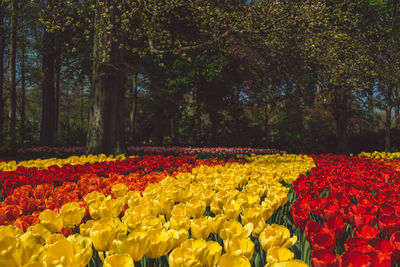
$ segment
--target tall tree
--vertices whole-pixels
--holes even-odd
[[[123,5],[116,4],[118,1],[103,1],[96,1],[95,10],[93,56],[95,62],[93,76],[94,81],[93,104],[89,124],[86,147],[86,153],[117,153],[125,150],[123,115],[123,99],[126,77],[126,66],[128,62],[124,62],[124,48],[136,54],[142,55],[148,53],[161,55],[168,53],[181,53],[186,49],[203,48],[211,43],[216,42],[225,36],[236,20],[235,14],[244,9],[244,1],[225,1],[217,3],[213,1],[195,2],[180,1],[160,3],[148,0],[137,3],[127,3]],[[204,25],[202,31],[193,25]],[[190,37],[186,34],[192,30],[196,30]],[[139,66],[139,61],[132,65]],[[186,29],[180,25],[187,25]]]
[[[120,46],[122,37],[118,32],[117,18],[121,15],[115,5],[114,1],[97,1],[95,11],[95,20],[93,54],[94,59],[93,78],[94,82],[93,103],[92,111],[90,115],[86,149],[88,153],[119,153],[124,152],[125,148],[123,116],[124,91],[126,76],[124,63],[124,49]]]

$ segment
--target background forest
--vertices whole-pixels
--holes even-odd
[[[127,145],[188,146],[243,146],[277,148],[296,153],[344,153],[377,150],[399,151],[400,145],[400,0],[319,1],[315,0],[271,1],[230,1],[84,0],[1,0],[0,11],[0,145],[2,149],[38,145],[78,145],[88,147],[87,152],[111,152]],[[91,138],[102,128],[103,143],[112,142],[100,148],[93,148]],[[102,114],[105,122],[98,128],[94,127],[97,114]],[[118,136],[119,140],[109,139],[103,136]]]

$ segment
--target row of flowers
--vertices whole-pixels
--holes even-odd
[[[126,157],[123,153],[115,157],[112,155],[107,156],[104,154],[100,154],[98,155],[91,155],[73,156],[63,159],[56,158],[40,159],[41,158],[31,160],[23,161],[14,161],[0,162],[0,171],[14,171],[21,167],[30,168],[35,167],[41,170],[46,169],[51,166],[57,165],[57,166],[61,167],[65,165],[82,165],[87,163],[92,164],[99,162],[111,161],[122,160],[126,159]]]
[[[40,212],[46,209],[57,210],[64,204],[72,201],[84,204],[83,197],[90,192],[97,191],[107,195],[112,195],[112,186],[119,183],[123,183],[127,186],[129,190],[135,190],[141,192],[146,188],[148,184],[159,182],[169,175],[173,177],[182,172],[188,172],[197,166],[201,166],[205,165],[209,166],[222,165],[226,164],[227,160],[209,159],[199,159],[194,162],[184,163],[173,167],[169,165],[162,171],[153,171],[152,167],[144,171],[139,171],[133,172],[127,175],[123,175],[112,173],[105,177],[88,172],[84,174],[75,182],[64,181],[60,186],[56,186],[46,183],[40,184],[35,187],[31,185],[24,185],[16,188],[11,195],[7,196],[3,202],[0,202],[0,224],[13,224],[23,229],[25,229],[31,225],[38,222],[38,216]]]
[[[267,225],[266,220],[280,207],[288,201],[288,188],[283,186],[280,181],[290,183],[300,174],[304,174],[314,166],[313,160],[307,156],[284,155],[252,156],[249,164],[229,163],[224,166],[209,167],[204,165],[194,168],[191,172],[179,173],[176,178],[168,177],[157,183],[149,184],[142,194],[137,191],[131,191],[123,182],[111,186],[112,197],[98,191],[94,191],[84,196],[83,203],[71,202],[63,205],[60,210],[46,210],[39,214],[40,223],[28,228],[25,233],[12,226],[0,226],[0,265],[9,266],[85,266],[91,261],[103,261],[104,266],[129,266],[140,265],[152,266],[153,262],[164,263],[168,262],[170,266],[254,266],[262,266],[267,262],[267,266],[307,266],[304,262],[293,259],[294,255],[289,249],[297,240],[286,227],[279,225]]]
[[[136,154],[140,154],[144,153],[149,154],[158,153],[167,154],[190,155],[204,154],[221,155],[225,155],[250,154],[278,154],[284,154],[288,152],[275,149],[261,149],[246,147],[227,148],[225,147],[179,147],[175,146],[171,147],[164,147],[142,146],[132,146],[128,148],[129,153]]]
[[[294,191],[299,197],[291,207],[291,211],[295,224],[305,230],[306,237],[312,248],[311,261],[313,266],[392,266],[400,257],[400,172],[394,170],[380,161],[366,158],[327,155],[313,156],[318,167],[312,169],[309,176],[300,176],[293,184]]]
[[[233,148],[221,147],[179,147],[175,146],[169,147],[145,146],[131,146],[127,149],[130,154],[144,153],[148,154],[157,153],[167,154],[182,155],[189,155],[200,154],[204,153],[216,155],[217,154],[224,155],[247,154],[255,153],[256,154],[274,154],[278,153],[282,154],[288,152],[275,149],[259,149],[247,147],[237,147]],[[36,147],[18,148],[14,151],[19,154],[24,153],[44,153],[57,156],[57,155],[68,154],[80,154],[84,153],[84,147],[75,146],[69,147],[53,147],[44,146],[40,147]]]
[[[357,155],[360,157],[367,158],[384,159],[392,160],[396,159],[400,159],[400,152],[396,152],[392,153],[388,152],[381,152],[376,151],[372,152],[362,152]]]
[[[0,172],[0,184],[3,184],[2,193],[4,197],[8,196],[13,193],[14,188],[24,185],[30,185],[34,186],[43,183],[59,185],[69,181],[78,181],[82,175],[89,173],[98,175],[107,176],[112,173],[119,174],[126,174],[141,171],[148,172],[156,170],[161,170],[171,173],[179,166],[186,164],[195,164],[195,158],[191,156],[180,156],[176,157],[172,156],[152,155],[145,155],[142,157],[134,157],[113,161],[104,161],[92,163],[78,164],[74,165],[68,164],[63,166],[53,165],[46,168],[48,169],[40,169],[37,167],[19,167],[14,171],[6,171]]]

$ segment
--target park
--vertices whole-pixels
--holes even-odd
[[[400,265],[400,1],[396,0],[300,0],[286,1],[264,0],[0,0],[0,266],[14,267],[178,267],[212,266],[275,267],[387,267]]]

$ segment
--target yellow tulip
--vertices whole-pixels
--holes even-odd
[[[0,228],[0,238],[8,236],[11,237],[17,237],[24,233],[23,232],[20,228],[19,228],[13,225],[1,225]]]
[[[39,216],[40,222],[43,225],[52,233],[58,232],[62,229],[63,225],[63,221],[62,217],[52,210],[47,209],[47,210],[42,211]]]
[[[278,262],[273,263],[269,263],[264,267],[307,267],[308,265],[304,262],[300,260],[294,259],[293,260]]]
[[[181,245],[184,241],[188,240],[189,234],[188,230],[182,229],[177,230],[173,229],[169,229],[168,232],[171,237],[171,243],[172,249],[177,247]]]
[[[52,244],[60,240],[66,239],[66,238],[63,234],[55,233],[53,234],[46,239],[46,244]]]
[[[197,267],[202,266],[200,262],[195,256],[191,250],[187,248],[177,247],[179,248],[174,249],[169,256],[168,259],[169,266],[174,267]]]
[[[87,205],[89,206],[91,204],[95,202],[101,202],[105,198],[104,194],[97,191],[92,191],[94,192],[89,193],[84,196],[84,200]]]
[[[102,201],[100,206],[97,208],[99,209],[98,213],[101,218],[112,217],[118,217],[121,213],[126,204],[124,199],[122,198],[112,199],[110,195]]]
[[[132,232],[139,228],[141,225],[142,221],[142,217],[136,215],[136,213],[132,213],[128,215],[125,214],[122,218],[123,223],[125,224],[130,232]]]
[[[16,238],[10,236],[6,236],[4,237],[0,237],[0,266],[14,267],[18,267],[21,266],[21,252],[19,248],[19,240]]]
[[[218,215],[223,213],[223,204],[219,204],[215,199],[215,197],[211,202],[210,206],[210,210],[213,214]]]
[[[189,230],[191,226],[191,222],[189,218],[186,216],[177,215],[175,216],[171,216],[170,221],[170,227],[177,230],[180,229],[184,229],[188,231]]]
[[[79,246],[80,252],[76,255],[79,255],[80,256],[82,261],[87,265],[91,259],[93,254],[92,246],[92,242],[90,239],[90,238],[82,236],[78,234],[75,234],[68,236],[67,240]]]
[[[214,191],[210,189],[206,189],[201,191],[201,195],[204,201],[206,202],[206,206],[210,206],[211,203],[213,198],[214,198],[215,194],[215,192]]]
[[[172,208],[174,207],[175,202],[173,199],[169,198],[164,198],[161,197],[154,199],[154,201],[153,201],[156,211],[157,214],[162,214],[166,216],[167,220],[169,220],[171,215]]]
[[[126,195],[129,190],[127,186],[123,183],[118,183],[120,184],[116,184],[111,187],[112,193],[113,193],[116,198],[117,196],[117,198],[126,196]]]
[[[44,225],[40,224],[35,224],[37,225],[30,226],[27,230],[27,232],[31,233],[34,238],[36,239],[38,244],[44,245],[46,243],[47,237],[48,239],[51,235],[51,233]]]
[[[219,234],[220,229],[222,228],[225,222],[227,222],[227,218],[226,218],[225,214],[219,214],[214,217],[210,218],[209,219],[209,224],[211,232],[211,233],[215,234]]]
[[[64,227],[68,227],[71,228],[80,223],[85,215],[85,208],[81,207],[80,206],[77,202],[69,202],[71,203],[64,204],[61,209],[60,211],[60,215],[62,216],[64,223]]]
[[[199,239],[189,239],[185,241],[184,241],[181,245],[182,248],[186,248],[191,250],[198,260],[203,264],[207,248],[207,243],[205,240]]]
[[[208,241],[206,244],[207,247],[205,253],[202,263],[203,266],[206,267],[211,267],[216,266],[221,256],[222,251],[222,247],[221,246],[218,242],[214,241]]]
[[[220,267],[234,267],[232,266],[239,267],[249,267],[251,266],[250,262],[246,257],[242,256],[238,256],[226,254],[222,255],[217,266]]]
[[[138,205],[139,205],[141,196],[139,191],[128,191],[126,195],[127,201],[129,207],[132,208]]]
[[[93,201],[88,205],[89,211],[89,213],[92,219],[97,220],[99,220],[101,217],[99,211],[99,207],[101,206],[102,202],[100,201]]]
[[[194,238],[199,239],[207,239],[207,238],[210,234],[211,229],[210,229],[208,221],[209,220],[205,217],[201,217],[197,219],[193,219],[191,222],[191,233]]]
[[[89,263],[90,259],[87,254],[87,250],[92,250],[91,246],[85,249],[84,249],[79,245],[69,239],[60,240],[50,245],[46,245],[46,252],[44,256],[43,261],[47,266],[52,266],[75,267],[84,267]],[[90,241],[87,242],[90,243]]]
[[[273,247],[269,249],[267,253],[266,259],[268,263],[272,263],[284,261],[288,261],[294,259],[294,255],[288,248],[280,247]]]
[[[22,264],[28,263],[35,254],[37,254],[40,249],[44,243],[44,237],[43,237],[37,233],[33,234],[29,231],[27,231],[27,232],[18,237],[20,246],[18,247],[20,258]]]
[[[247,224],[243,227],[237,220],[230,220],[225,223],[221,229],[219,234],[222,239],[224,240],[231,239],[236,236],[244,238],[249,237],[252,232],[253,226],[252,222]]]
[[[216,193],[214,198],[213,201],[218,208],[221,209],[222,209],[224,204],[229,200],[233,198],[233,196],[230,196],[228,191],[224,190],[225,191],[220,191]]]
[[[244,238],[238,237],[236,236],[229,240],[224,241],[227,254],[240,256],[244,256],[248,259],[251,260],[253,256],[254,248],[254,244],[251,240],[250,238]]]
[[[154,216],[157,214],[155,210],[154,204],[152,201],[145,204],[140,204],[132,208],[129,209],[131,210],[130,212],[137,214],[142,218],[149,216],[149,215]]]
[[[80,233],[82,236],[89,237],[90,233],[90,229],[92,228],[96,221],[94,220],[89,220],[79,226],[80,230]]]
[[[113,254],[115,255],[107,256],[105,259],[103,265],[103,267],[134,267],[134,262],[130,256],[126,254]]]
[[[242,211],[241,216],[242,222],[243,224],[252,223],[254,227],[252,231],[252,235],[257,238],[263,229],[264,230],[267,225],[263,215],[263,209],[255,208],[247,208]]]
[[[191,214],[191,210],[190,210],[189,206],[184,203],[180,203],[176,205],[175,205],[172,210],[171,212],[171,216],[185,216],[189,218],[190,218]]]
[[[160,219],[160,218],[152,216],[148,216],[143,219],[142,218],[142,222],[140,228],[141,231],[148,231],[154,229],[158,229],[163,228],[163,225],[161,220]]]
[[[149,244],[149,240],[147,234],[147,232],[132,232],[127,236],[121,236],[113,241],[113,246],[115,251],[120,254],[127,254],[131,256],[134,262],[135,261],[139,261],[142,259],[143,255]]]
[[[294,245],[294,244],[297,240],[297,236],[290,237],[290,231],[285,227],[281,225],[272,224],[274,225],[267,226],[261,233],[259,237],[259,241],[264,251],[267,252],[272,247],[276,246],[289,248]]]
[[[149,246],[147,248],[145,252],[145,255],[150,258],[158,258],[165,255],[172,249],[173,243],[171,239],[171,237],[167,230],[163,229],[154,229],[156,230],[152,230],[148,231],[149,242]]]
[[[206,202],[203,200],[201,200],[194,198],[187,203],[191,211],[191,216],[194,218],[198,218],[202,216],[206,210]]]
[[[237,219],[242,209],[242,207],[240,201],[232,200],[231,200],[223,206],[223,209],[224,213],[228,219]]]
[[[117,233],[115,229],[109,224],[103,223],[95,223],[93,227],[90,230],[90,239],[92,240],[93,244],[97,251],[107,251],[111,248],[113,240],[115,239]]]

